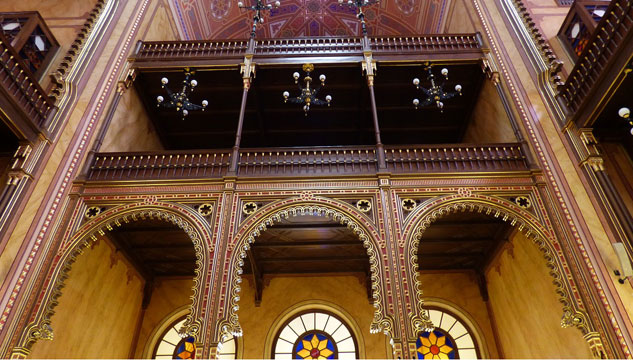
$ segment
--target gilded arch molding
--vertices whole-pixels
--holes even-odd
[[[388,297],[386,289],[390,286],[384,270],[388,262],[385,244],[375,227],[354,208],[345,203],[332,199],[312,196],[308,198],[301,196],[269,204],[251,216],[233,238],[234,240],[228,247],[228,276],[225,293],[226,298],[224,310],[217,327],[215,341],[221,342],[225,336],[241,336],[242,332],[237,313],[239,309],[238,303],[240,299],[242,269],[247,252],[260,234],[268,228],[284,219],[300,215],[309,215],[325,217],[347,226],[359,238],[368,253],[370,265],[372,294],[375,309],[373,319],[370,326],[370,333],[383,332],[393,338],[393,320],[387,309],[392,300]]]
[[[579,291],[572,282],[573,278],[560,244],[554,235],[535,216],[504,199],[478,194],[462,193],[438,197],[428,201],[417,209],[410,221],[412,225],[404,235],[406,242],[405,252],[410,276],[412,275],[416,296],[416,311],[423,311],[422,292],[417,269],[419,244],[425,231],[433,222],[446,215],[457,212],[473,212],[484,213],[507,222],[522,232],[538,246],[545,259],[554,283],[559,300],[563,306],[563,315],[560,323],[562,327],[577,327],[585,337],[596,334],[587,314],[583,304],[576,300]],[[598,344],[590,344],[594,353],[598,353],[602,347],[602,343]]]
[[[22,353],[27,353],[35,342],[40,339],[53,340],[53,330],[51,326],[51,319],[72,265],[80,254],[93,242],[97,241],[99,236],[127,223],[149,219],[159,220],[172,223],[182,229],[191,238],[196,256],[196,266],[192,291],[190,310],[181,332],[198,338],[204,335],[200,330],[204,321],[204,309],[202,309],[205,283],[210,281],[208,273],[208,268],[213,260],[214,248],[210,241],[211,235],[208,224],[199,214],[179,204],[159,202],[152,198],[148,198],[143,202],[123,205],[108,209],[80,227],[60,248],[53,262],[48,282],[43,287],[43,300],[41,305],[35,310],[30,323],[26,326],[14,351]]]

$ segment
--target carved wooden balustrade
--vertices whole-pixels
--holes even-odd
[[[519,171],[529,169],[526,158],[523,154],[519,144],[502,143],[500,144],[472,145],[468,144],[442,145],[427,145],[415,148],[409,147],[386,147],[386,159],[388,171],[394,173],[422,173],[455,172],[502,171]]]
[[[5,104],[4,110],[11,112],[11,117],[19,116],[21,124],[17,124],[26,135],[30,138],[42,130],[48,118],[53,114],[56,109],[53,103],[41,87],[19,55],[7,40],[5,36],[0,31],[0,91],[4,93],[8,98],[13,104]]]
[[[244,177],[361,175],[371,175],[377,172],[376,152],[374,146],[358,146],[354,147],[325,147],[265,149],[244,149],[240,151],[238,175]],[[500,144],[475,145],[461,144],[450,145],[386,146],[387,172],[400,174],[421,174],[455,172],[482,172],[527,171],[529,167],[519,145],[512,143]],[[211,151],[136,153],[103,153],[97,154],[86,179],[92,181],[165,180],[170,179],[221,178],[227,174],[230,161],[230,150],[215,150]]]
[[[598,24],[584,50],[576,62],[575,66],[569,75],[565,84],[559,87],[558,91],[562,101],[568,110],[570,120],[575,121],[580,128],[590,125],[585,123],[590,116],[591,111],[583,111],[587,109],[592,109],[597,106],[617,78],[622,76],[621,72],[633,54],[633,0],[613,0],[610,4],[601,20]]]
[[[176,66],[193,66],[212,63],[223,64],[241,63],[248,44],[248,40],[226,40],[224,41],[179,41],[139,42],[134,57],[135,66],[140,67],[157,65],[157,63],[166,63]],[[481,59],[483,43],[479,33],[474,34],[428,35],[409,37],[374,37],[370,38],[375,58],[406,55],[408,59],[419,57],[428,60],[439,58],[445,59],[447,54],[451,54],[451,59]],[[259,63],[265,63],[267,58],[276,59],[282,57],[286,59],[294,57],[348,57],[355,60],[363,59],[363,40],[359,37],[336,37],[316,38],[282,39],[265,39],[256,41],[254,55]]]

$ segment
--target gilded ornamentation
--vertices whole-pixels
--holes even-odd
[[[51,279],[44,291],[42,304],[38,310],[33,321],[27,326],[22,335],[16,349],[29,349],[39,339],[53,340],[53,330],[51,326],[51,318],[53,314],[69,271],[79,255],[94,242],[98,240],[98,235],[102,236],[108,231],[127,223],[149,219],[154,219],[169,222],[179,227],[191,238],[196,256],[196,267],[195,271],[191,310],[179,332],[181,335],[199,337],[202,321],[199,308],[203,294],[201,290],[206,282],[202,275],[207,273],[206,268],[210,262],[213,250],[204,238],[210,237],[208,230],[202,228],[206,222],[201,219],[195,212],[191,212],[179,205],[164,203],[149,205],[145,203],[130,204],[113,208],[94,216],[88,223],[84,224],[60,250],[60,256],[57,262],[53,264]]]
[[[247,216],[252,214],[256,212],[258,208],[258,204],[254,202],[247,202],[243,204],[242,208],[242,212]]]
[[[203,216],[208,216],[212,213],[213,209],[213,204],[207,203],[206,203],[199,205],[197,208],[198,213]]]
[[[235,253],[231,262],[232,276],[228,298],[228,315],[220,322],[221,338],[242,335],[242,330],[238,320],[238,315],[240,294],[244,261],[251,244],[255,242],[257,237],[269,227],[287,218],[304,215],[322,216],[347,226],[359,239],[367,250],[370,266],[373,304],[375,308],[374,317],[370,327],[370,333],[383,332],[391,337],[392,331],[392,321],[385,309],[385,297],[382,280],[382,271],[383,267],[378,246],[371,239],[364,227],[349,215],[337,209],[318,203],[308,204],[302,203],[283,208],[265,216],[250,226],[239,239],[235,246]]]
[[[407,198],[408,199],[402,199],[401,204],[402,208],[406,211],[412,211],[416,209],[417,203],[415,200]]]
[[[364,213],[368,213],[371,210],[372,206],[371,201],[367,200],[358,200],[360,201],[356,202],[356,208],[360,211]]]
[[[99,214],[100,214],[102,210],[100,207],[96,206],[91,206],[93,207],[90,207],[86,210],[84,215],[86,219],[91,219],[95,217]]]
[[[482,213],[499,218],[515,226],[537,245],[544,255],[559,296],[559,300],[563,305],[563,315],[561,321],[561,327],[567,327],[574,326],[578,328],[585,334],[589,332],[587,316],[579,307],[571,295],[574,291],[566,279],[565,269],[568,268],[557,255],[551,242],[556,241],[548,237],[544,229],[539,228],[538,221],[530,214],[517,208],[511,203],[501,199],[482,196],[467,198],[452,196],[448,196],[434,200],[434,206],[427,206],[420,209],[420,217],[417,221],[415,230],[409,237],[408,252],[408,264],[410,271],[414,276],[416,297],[416,306],[418,313],[425,314],[422,302],[422,292],[417,269],[419,244],[426,229],[434,222],[442,217],[455,212],[475,212]]]
[[[514,202],[520,207],[527,210],[531,208],[531,200],[526,196],[519,196],[515,198],[514,197]]]

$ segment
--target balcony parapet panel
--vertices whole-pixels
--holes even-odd
[[[558,88],[558,93],[561,103],[566,107],[568,115],[568,122],[573,121],[580,127],[590,127],[598,114],[592,110],[603,105],[617,88],[614,84],[619,84],[633,65],[629,61],[633,55],[633,3],[629,0],[613,0],[609,5],[569,75],[566,82]]]
[[[377,171],[376,149],[372,146],[328,147],[241,149],[237,175],[241,177],[285,177],[355,175],[375,175]],[[518,143],[474,145],[464,144],[400,146],[386,146],[387,171],[396,174],[420,174],[529,171],[529,167]],[[153,152],[143,153],[98,153],[86,177],[86,181],[134,181],[188,179],[219,179],[228,175],[231,150],[221,150]]]
[[[50,98],[46,94],[20,56],[7,40],[5,36],[0,31],[0,106],[11,120],[11,124],[21,139],[25,138],[32,141],[36,139],[39,133],[46,134],[46,124],[57,109]]]
[[[219,40],[217,41],[177,41],[139,42],[133,59],[136,67],[175,66],[192,66],[236,64],[242,62],[248,45],[248,40]],[[483,43],[480,34],[475,34],[427,35],[408,37],[371,37],[372,50],[376,59],[385,60],[405,58],[409,60],[459,59],[470,60],[481,59],[483,52]],[[352,61],[360,61],[363,57],[363,39],[359,37],[333,37],[323,38],[316,37],[312,38],[278,39],[256,40],[254,56],[260,64],[271,63],[287,62],[300,62],[308,58],[324,58],[310,60],[314,62],[324,62],[331,61],[335,58],[346,58]]]

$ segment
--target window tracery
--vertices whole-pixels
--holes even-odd
[[[315,310],[301,313],[292,318],[281,328],[276,337],[273,346],[273,358],[278,359],[357,359],[357,343],[348,325],[335,315],[321,310]]]
[[[416,343],[416,354],[418,359],[474,359],[479,357],[479,352],[472,333],[461,320],[446,311],[434,308],[430,308],[428,312],[431,319],[436,328],[432,331],[424,331],[419,334]]]

